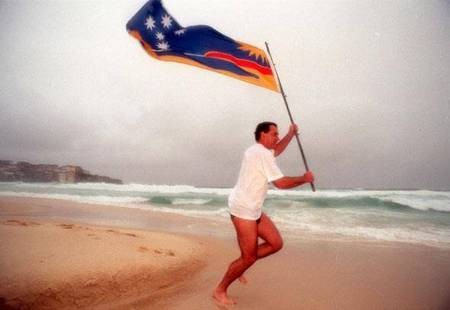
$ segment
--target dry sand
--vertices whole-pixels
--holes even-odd
[[[115,226],[94,226],[92,222],[107,223],[104,216],[109,215],[111,224],[120,216],[126,219],[129,226],[144,221],[157,221],[159,230],[164,230],[164,224],[173,228],[175,223],[195,223],[207,226],[207,222],[185,217],[123,208],[91,206],[55,200],[8,198],[0,198],[0,295],[4,303],[10,301],[35,308],[53,308],[144,309],[226,309],[215,304],[210,296],[213,289],[223,274],[229,262],[239,255],[235,241],[214,237],[160,233]],[[229,292],[239,303],[227,309],[425,309],[450,310],[450,250],[396,243],[308,241],[300,242],[287,241],[284,248],[277,254],[257,262],[247,274],[249,284],[233,283]],[[231,225],[217,228],[230,231]],[[51,211],[59,216],[49,216],[47,211]]]
[[[102,305],[107,308],[136,299],[145,299],[149,305],[174,288],[182,289],[182,280],[189,277],[204,266],[203,255],[204,247],[199,240],[165,233],[109,227],[45,220],[41,218],[9,216],[1,216],[0,225],[0,309],[9,306],[16,308],[48,309],[85,307],[90,308],[96,305]],[[2,214],[9,213],[11,206],[2,201],[0,207]]]

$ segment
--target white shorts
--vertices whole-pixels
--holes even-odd
[[[242,206],[236,205],[231,205],[230,203],[230,214],[239,218],[250,220],[257,220],[261,217],[262,213],[262,209],[260,208],[256,209],[252,209],[246,208]]]

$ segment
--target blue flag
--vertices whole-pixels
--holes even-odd
[[[165,10],[160,0],[150,0],[143,6],[127,24],[127,31],[139,41],[148,54],[159,60],[183,63],[213,71],[278,92],[279,90],[274,78],[268,59],[264,51],[251,45],[233,40],[209,26],[201,25],[183,27]]]

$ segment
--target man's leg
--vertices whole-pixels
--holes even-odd
[[[241,257],[231,263],[221,282],[219,284],[213,293],[214,298],[223,304],[231,304],[235,302],[227,296],[227,290],[230,284],[244,273],[257,259],[257,250],[258,230],[256,221],[242,219],[237,217],[231,217],[237,233],[237,237],[241,253]]]
[[[281,236],[278,230],[274,224],[268,216],[263,212],[261,218],[257,226],[258,236],[266,241],[263,244],[259,245],[257,251],[257,260],[267,256],[279,251],[283,246],[283,241]]]
[[[275,253],[279,251],[283,246],[283,241],[281,236],[278,230],[274,224],[271,220],[266,214],[262,213],[259,223],[257,225],[257,229],[258,237],[262,238],[265,242],[259,245],[257,249],[257,258],[258,260],[265,257]],[[246,277],[242,274],[240,278],[239,277],[240,282],[245,284],[249,282]]]

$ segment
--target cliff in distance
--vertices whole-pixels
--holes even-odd
[[[79,166],[69,165],[62,166],[39,164],[33,164],[22,161],[17,163],[6,160],[0,160],[0,181],[7,182],[53,182],[68,183],[91,182],[98,182],[118,184],[124,184],[121,180],[112,178],[105,176],[93,175]]]

